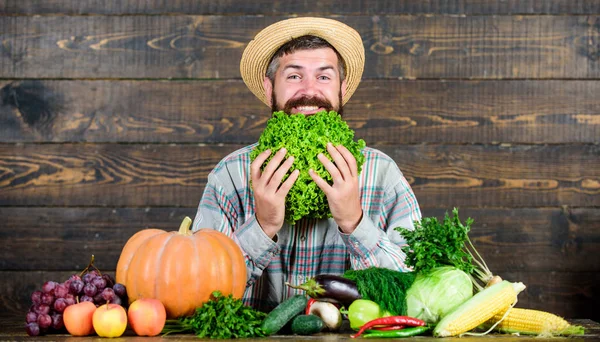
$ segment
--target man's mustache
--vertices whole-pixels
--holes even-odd
[[[285,105],[283,111],[286,113],[291,113],[291,111],[294,107],[309,106],[315,106],[319,108],[323,108],[327,111],[332,111],[333,107],[331,103],[327,100],[322,98],[314,97],[303,96],[298,98],[288,100]]]

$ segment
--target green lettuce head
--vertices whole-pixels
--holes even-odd
[[[252,161],[261,153],[269,148],[273,152],[263,165],[263,168],[271,159],[275,152],[284,147],[288,150],[285,157],[294,156],[294,162],[284,181],[295,168],[300,172],[298,178],[288,193],[285,203],[286,209],[285,218],[291,225],[302,218],[312,218],[319,219],[331,217],[329,206],[325,195],[308,174],[309,169],[313,169],[324,180],[332,184],[332,179],[329,173],[317,158],[318,153],[322,153],[331,160],[325,146],[329,141],[334,145],[344,145],[356,159],[359,174],[365,159],[361,152],[365,145],[364,140],[353,141],[354,132],[341,117],[337,112],[332,111],[328,112],[324,111],[308,116],[301,114],[288,115],[281,111],[273,113],[259,139],[258,144],[250,155]]]
[[[406,293],[407,315],[421,319],[428,323],[435,324],[448,313],[473,296],[473,287],[471,279],[467,273],[452,266],[442,266],[430,270],[425,273],[419,273],[414,282]]]

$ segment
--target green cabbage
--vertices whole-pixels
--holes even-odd
[[[294,156],[294,162],[285,178],[296,168],[300,171],[299,177],[287,195],[285,203],[286,209],[285,218],[291,225],[302,218],[314,218],[319,219],[331,217],[329,206],[325,195],[311,178],[308,172],[311,168],[322,178],[332,184],[332,179],[329,173],[317,158],[318,153],[322,153],[331,160],[325,146],[329,141],[335,145],[344,145],[356,159],[359,174],[365,159],[361,152],[365,145],[364,140],[353,141],[354,132],[341,117],[337,112],[332,111],[328,112],[324,111],[308,116],[301,114],[288,115],[281,111],[273,113],[259,139],[257,147],[251,152],[250,157],[252,161],[261,153],[269,148],[272,152],[271,157],[263,164],[263,168],[276,152],[284,146],[287,150],[287,157]]]
[[[419,273],[414,282],[407,292],[406,296],[407,308],[407,315],[421,319],[428,323],[435,324],[448,313],[473,296],[473,285],[468,274],[463,271],[451,266],[444,266],[435,268],[425,273]]]

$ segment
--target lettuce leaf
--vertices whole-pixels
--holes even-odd
[[[250,157],[253,162],[259,154],[268,149],[275,153],[284,146],[287,150],[286,158],[293,155],[295,160],[284,180],[297,168],[300,172],[299,176],[286,198],[286,211],[285,218],[290,224],[294,224],[302,218],[312,218],[319,219],[332,217],[324,192],[315,184],[307,170],[312,169],[325,180],[332,184],[332,179],[329,173],[317,158],[318,153],[322,153],[330,159],[332,159],[326,149],[326,144],[330,142],[335,145],[344,145],[356,159],[359,174],[365,159],[361,152],[365,145],[365,141],[361,139],[354,141],[354,132],[336,111],[321,112],[308,116],[297,114],[288,115],[281,111],[273,113],[259,139],[257,147],[250,153]],[[263,165],[263,169],[271,159],[274,153],[268,159]]]

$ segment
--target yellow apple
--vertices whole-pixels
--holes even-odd
[[[166,321],[166,309],[159,299],[142,298],[136,300],[130,304],[128,311],[128,317],[129,325],[138,336],[157,336],[162,330]]]
[[[98,336],[105,337],[118,337],[122,335],[126,329],[127,325],[127,314],[125,310],[122,306],[115,304],[105,304],[100,306],[94,311],[93,318],[93,326]]]

